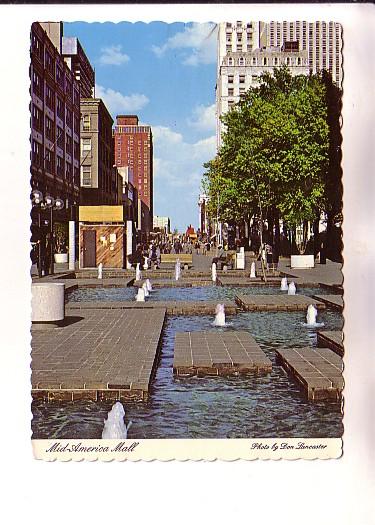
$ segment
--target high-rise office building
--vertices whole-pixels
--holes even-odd
[[[248,22],[237,21],[233,23],[227,22],[219,23],[216,100],[217,134],[217,144],[220,148],[223,126],[220,121],[220,116],[226,113],[250,87],[258,83],[259,75],[264,71],[272,72],[273,68],[286,64],[293,75],[315,73],[323,69],[328,70],[331,74],[334,82],[340,87],[342,82],[342,29],[340,24],[332,22],[271,22],[267,23],[254,21]]]
[[[147,233],[152,230],[153,204],[153,144],[151,127],[147,125],[139,125],[138,115],[118,115],[116,118],[116,125],[113,132],[114,148],[114,162],[117,167],[123,167],[128,166],[129,170],[132,174],[135,186],[138,192],[139,199],[144,204],[139,207],[143,210],[142,230]]]

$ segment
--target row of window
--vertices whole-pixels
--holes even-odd
[[[265,66],[270,66],[268,65],[278,66],[284,64],[291,66],[293,65],[300,66],[307,62],[300,57],[288,57],[283,58],[277,57],[269,58],[271,57],[261,57],[258,61],[258,57],[252,57],[250,62],[249,60],[247,65],[256,66],[260,65]],[[232,57],[227,57],[226,62],[227,66],[232,66],[236,65],[241,66],[246,66],[245,57],[240,57],[236,60]]]
[[[78,185],[79,181],[79,169],[73,166],[74,165],[58,155],[52,149],[45,148],[34,139],[32,142],[32,164],[38,168],[44,168],[46,172],[57,175],[59,178],[64,179],[71,183],[73,182]]]
[[[32,83],[33,91],[39,98],[43,99],[44,95],[46,96],[46,102],[51,104],[52,104],[54,108],[54,99],[56,93],[56,99],[58,96],[53,88],[47,84],[47,83],[39,73],[33,68]],[[66,79],[64,87],[63,85],[63,90],[66,96],[72,100],[75,106],[79,106],[80,102],[80,96],[78,88],[74,88],[74,98],[73,95],[72,85],[71,81]]]

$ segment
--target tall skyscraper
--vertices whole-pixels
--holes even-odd
[[[152,230],[153,207],[153,144],[151,127],[146,125],[139,125],[138,115],[118,115],[116,118],[116,125],[113,132],[115,164],[118,168],[128,166],[129,170],[133,176],[134,184],[137,189],[139,198],[147,210],[148,215],[147,220],[143,221],[145,231],[148,232]]]
[[[315,73],[323,69],[328,70],[331,74],[334,82],[340,87],[342,82],[342,29],[340,24],[333,22],[277,22],[273,21],[268,23],[251,21],[247,22],[238,21],[234,23],[226,22],[219,24],[216,101],[217,133],[217,144],[220,148],[223,126],[220,121],[220,116],[226,113],[250,87],[258,84],[259,76],[263,71],[272,72],[273,68],[286,64],[293,75]]]

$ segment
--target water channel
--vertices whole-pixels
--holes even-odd
[[[212,326],[213,316],[168,316],[163,334],[161,356],[151,390],[150,400],[146,403],[126,403],[126,421],[133,421],[127,437],[136,439],[153,438],[223,438],[294,437],[341,437],[343,432],[341,404],[331,401],[312,402],[307,400],[298,386],[275,360],[275,349],[279,347],[292,348],[307,346],[316,346],[316,329],[303,326],[306,312],[241,312],[235,316],[227,316],[228,327],[216,328]],[[173,377],[173,349],[175,332],[196,330],[246,330],[250,332],[273,363],[272,373],[266,375],[228,378],[220,377],[177,379]],[[33,401],[32,408],[34,417],[32,422],[33,438],[86,439],[100,438],[103,427],[103,422],[113,403],[84,401],[47,403],[42,401]],[[152,300],[214,300],[232,299],[237,293],[284,293],[273,287],[232,288],[228,287],[199,287],[193,288],[161,288],[152,292]],[[135,295],[135,288],[88,288],[74,291],[69,300],[128,300]],[[324,323],[325,330],[342,330],[342,315],[335,310],[328,309],[318,314],[318,320]],[[307,295],[325,292],[318,288],[303,288],[298,292]]]

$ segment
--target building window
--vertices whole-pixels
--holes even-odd
[[[40,144],[34,140],[32,142],[32,161],[36,166],[41,167],[42,155],[42,148]]]
[[[32,115],[32,127],[37,131],[41,133],[43,133],[43,115],[41,111],[34,105],[33,104]]]
[[[240,84],[244,84],[245,82],[245,75],[240,75],[239,78],[239,82]]]
[[[232,84],[234,79],[234,76],[232,75],[228,75],[228,84]]]
[[[51,119],[46,116],[45,118],[46,134],[47,139],[54,143],[55,140],[55,130],[54,123]]]
[[[72,139],[67,133],[66,138],[66,152],[70,155],[72,155],[73,151],[73,146]]]
[[[256,75],[252,75],[252,82],[257,82],[258,80],[258,76]]]
[[[72,165],[68,162],[66,162],[66,166],[65,177],[68,182],[72,182]]]
[[[57,130],[58,135],[57,139],[57,143],[58,147],[64,150],[65,146],[65,135],[64,130],[63,130],[59,128]]]
[[[73,116],[72,111],[68,108],[66,108],[66,125],[71,128],[72,128],[73,120]]]
[[[247,46],[247,51],[252,51],[252,44],[248,43]]]
[[[59,86],[63,89],[64,87],[64,80],[63,71],[61,67],[57,65],[56,68],[56,81]]]
[[[54,174],[55,169],[54,162],[54,153],[50,150],[46,148],[45,161],[45,168],[48,173],[53,174]]]
[[[244,66],[245,64],[244,58],[242,57],[241,56],[238,60],[238,65],[240,66]]]
[[[297,57],[297,65],[300,66],[301,64],[301,58],[299,57]]]
[[[63,159],[59,156],[57,156],[57,160],[56,171],[57,176],[62,179],[63,177],[64,172],[63,169]]]
[[[82,138],[81,141],[81,146],[82,152],[90,152],[91,150],[91,138]]]
[[[41,42],[37,36],[33,34],[32,39],[32,50],[35,54],[40,60],[41,62],[43,59],[43,47]]]
[[[53,112],[55,108],[55,96],[54,91],[49,87],[51,86],[46,85],[46,104]]]
[[[62,119],[64,118],[64,104],[62,100],[57,96],[56,98],[57,104],[56,113],[57,111],[57,116]]]
[[[233,66],[233,59],[234,58],[230,57],[228,59],[228,66]]]
[[[41,76],[35,71],[33,71],[33,91],[39,98],[43,98],[43,85]]]
[[[234,100],[228,100],[228,108],[231,108],[234,104],[235,103]]]
[[[258,58],[254,57],[252,59],[252,65],[255,66],[257,65],[257,59]]]
[[[52,56],[48,50],[46,50],[45,53],[45,67],[48,72],[54,77],[54,72],[55,74],[54,67],[54,62]]]
[[[84,186],[91,186],[92,179],[91,176],[91,166],[81,166],[81,185]]]
[[[72,100],[72,83],[70,78],[66,77],[65,80],[65,91],[66,95],[68,95]]]
[[[85,131],[90,131],[91,123],[91,119],[90,115],[83,115],[82,125],[83,124],[82,130]]]
[[[267,66],[268,65],[268,61],[267,57],[263,57],[263,66]]]
[[[227,44],[226,47],[226,51],[229,52],[232,50],[232,46]]]
[[[233,96],[234,94],[234,89],[232,88],[228,88],[228,96]]]
[[[278,58],[276,57],[274,57],[274,65],[277,66],[279,62]]]

